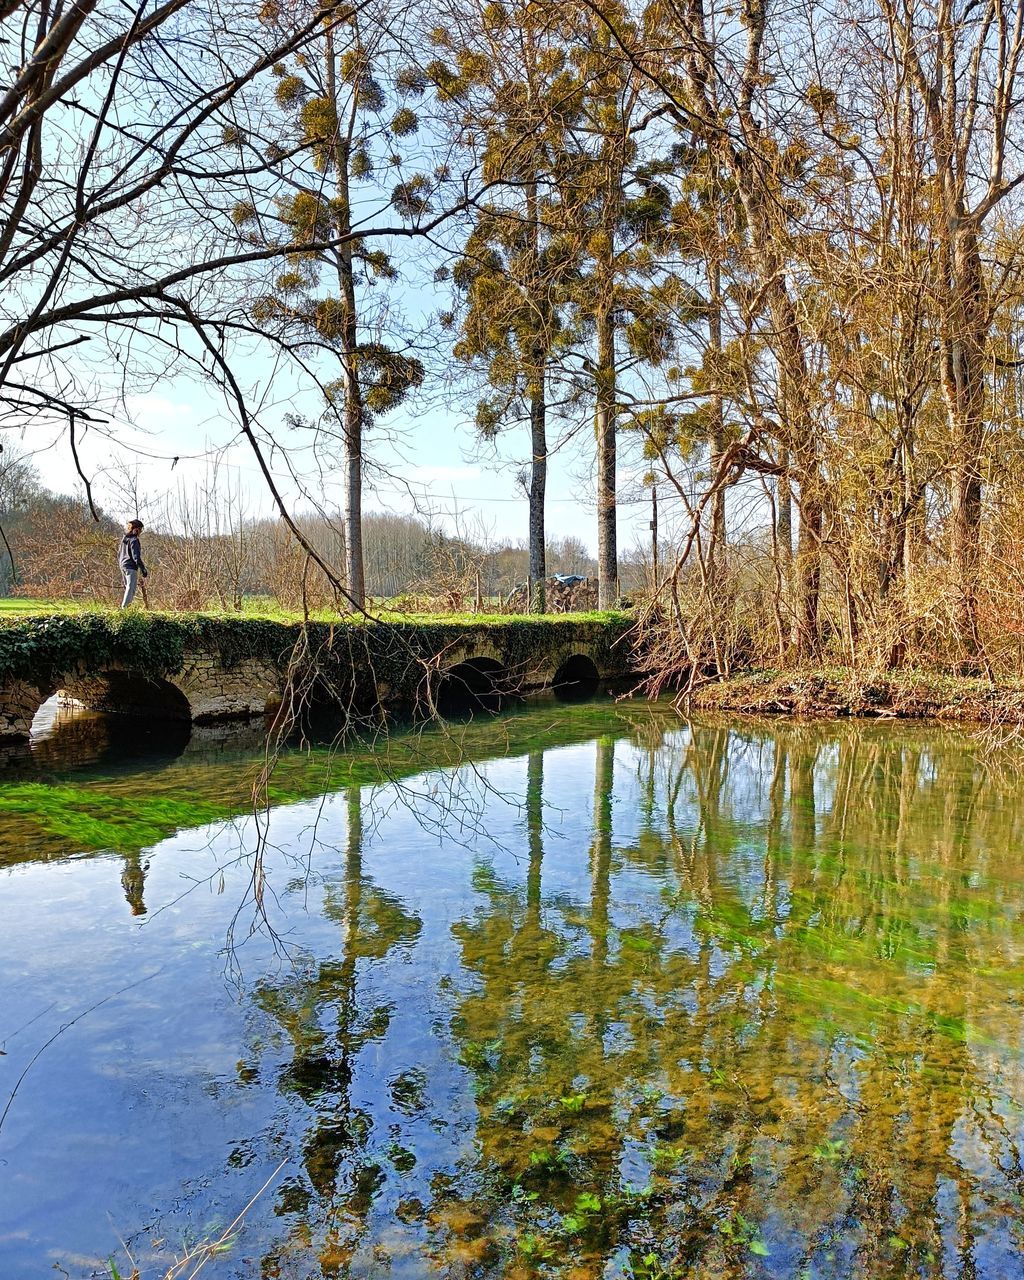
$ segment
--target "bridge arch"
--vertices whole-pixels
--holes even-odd
[[[44,681],[13,680],[0,687],[0,734],[6,737],[28,738],[33,733],[33,724],[40,710],[53,701],[59,705],[133,717],[153,722],[190,722],[193,717],[193,708],[185,692],[168,679],[146,676],[130,670],[114,667],[84,674],[81,670],[52,674]],[[44,723],[51,717],[44,715]]]
[[[162,766],[180,757],[189,744],[194,732],[192,723],[184,719],[165,719],[147,715],[94,712],[64,700],[55,694],[43,702],[31,722],[28,744],[23,743],[19,749],[35,759],[58,767],[66,763],[98,763],[108,759],[121,760],[130,754],[139,770]]]
[[[193,713],[189,698],[175,683],[165,678],[146,676],[133,671],[114,668],[85,675],[64,676],[58,683],[58,698],[66,705],[76,705],[95,711],[160,720],[192,721]]]
[[[41,707],[54,694],[54,688],[24,679],[15,679],[6,683],[0,691],[0,732],[4,737],[29,738],[34,717]]]
[[[486,656],[474,656],[453,664],[442,673],[437,692],[436,703],[441,715],[482,710],[495,712],[499,710],[514,693],[509,670],[495,658]]]
[[[597,690],[600,682],[600,673],[592,658],[582,653],[576,653],[563,660],[555,671],[551,684],[552,690],[559,699],[565,701],[579,701],[592,697]]]

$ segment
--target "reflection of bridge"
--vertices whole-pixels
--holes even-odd
[[[501,619],[484,622],[312,623],[304,627],[258,619],[186,617],[150,614],[59,615],[26,619],[0,628],[0,737],[26,737],[39,706],[56,693],[65,702],[95,710],[159,719],[201,722],[266,715],[280,704],[289,667],[299,662],[322,677],[309,685],[323,706],[410,707],[432,695],[450,698],[460,695],[474,701],[549,688],[571,692],[627,676],[630,669],[629,621],[624,615]]]

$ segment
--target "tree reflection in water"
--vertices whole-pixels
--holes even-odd
[[[264,1275],[280,1275],[282,1258],[295,1257],[307,1271],[310,1249],[315,1244],[323,1275],[344,1275],[366,1229],[368,1212],[386,1174],[371,1154],[375,1136],[372,1116],[354,1100],[354,1080],[361,1051],[387,1037],[393,1003],[361,997],[359,962],[384,958],[393,947],[414,943],[421,929],[420,921],[404,911],[399,900],[364,878],[362,813],[359,787],[352,787],[347,796],[348,839],[342,881],[326,886],[324,913],[340,926],[341,942],[338,959],[316,962],[306,972],[298,971],[287,984],[263,984],[256,993],[256,1002],[278,1022],[293,1045],[293,1056],[278,1078],[280,1090],[297,1095],[310,1111],[310,1119],[301,1143],[302,1176],[291,1176],[280,1188],[277,1209],[298,1223],[296,1232],[286,1247],[265,1260]]]
[[[339,955],[286,982],[264,983],[257,997],[292,1045],[277,1087],[303,1102],[302,1166],[277,1199],[291,1236],[263,1260],[265,1276],[310,1275],[312,1250],[321,1274],[693,1277],[994,1277],[1021,1274],[1021,975],[1024,970],[1019,775],[999,775],[958,739],[858,727],[671,725],[637,718],[627,738],[606,735],[567,756],[589,752],[591,814],[544,790],[560,756],[534,749],[523,763],[521,843],[506,856],[466,854],[443,892],[450,923],[439,922],[438,881],[425,872],[431,854],[381,866],[363,848],[359,790],[350,791],[345,875],[327,888],[327,912],[339,925]]]

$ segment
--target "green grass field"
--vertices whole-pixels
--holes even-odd
[[[51,601],[26,597],[0,597],[0,622],[56,614],[101,613],[118,612],[118,604],[107,601],[68,600]],[[425,623],[430,622],[464,623],[468,625],[505,623],[517,617],[537,619],[540,615],[524,615],[477,613],[468,612],[435,614],[398,612],[388,607],[388,601],[369,605],[371,618],[389,622]],[[246,618],[286,622],[302,621],[300,611],[287,609],[264,597],[246,599],[240,610],[224,609],[212,604],[200,611],[204,616]],[[623,613],[590,611],[570,614],[543,614],[547,620],[570,619],[575,622],[619,620],[627,616]],[[343,621],[358,622],[362,618],[330,609],[311,610],[310,620],[321,622]],[[153,612],[173,615],[177,611],[154,609]],[[145,607],[138,601],[133,608],[141,610]]]
[[[102,609],[106,606],[74,601],[48,601],[31,598],[0,597],[0,619],[11,617],[20,617],[38,614],[65,613],[74,613]]]

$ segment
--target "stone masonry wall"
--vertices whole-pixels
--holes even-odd
[[[281,698],[282,677],[276,666],[265,659],[247,658],[226,669],[213,654],[198,654],[191,657],[183,671],[174,678],[174,683],[186,696],[190,704],[193,721],[202,722],[231,718],[241,718],[262,715],[276,706]]]
[[[0,686],[0,738],[27,737],[36,710],[54,690],[90,709],[201,722],[260,716],[276,709],[282,697],[283,671],[302,632],[299,626],[259,619],[104,615],[40,616],[0,628],[0,667],[6,674]],[[616,643],[625,633],[627,620],[572,619],[565,614],[558,619],[516,619],[473,622],[434,620],[379,624],[312,623],[302,642],[316,659],[332,654],[336,669],[325,683],[341,698],[349,687],[354,700],[379,698],[396,706],[414,703],[425,683],[462,662],[490,661],[502,669],[501,682],[523,692],[550,685],[561,663],[579,654],[592,659],[601,678],[617,678],[629,665],[628,651]]]
[[[14,680],[0,687],[0,738],[16,738],[28,736],[33,718],[40,705],[45,701],[50,693],[26,681]]]

